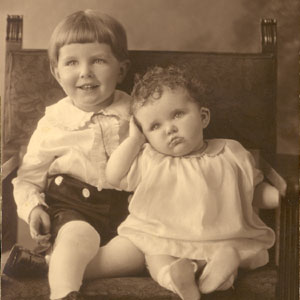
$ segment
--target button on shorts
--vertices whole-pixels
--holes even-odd
[[[117,234],[117,229],[119,225],[128,215],[128,198],[131,193],[109,189],[98,191],[96,187],[90,185],[64,174],[59,174],[51,178],[47,191],[45,192],[46,202],[49,206],[47,210],[51,219],[51,236],[53,243],[60,228],[69,221],[78,220],[86,221],[97,230],[101,237],[101,245],[105,244]]]

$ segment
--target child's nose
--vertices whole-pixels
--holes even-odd
[[[86,63],[84,64],[82,64],[80,70],[80,77],[83,78],[88,77],[92,77],[93,75],[92,69],[90,65]]]
[[[174,133],[178,131],[177,127],[173,124],[171,123],[170,123],[166,125],[166,131],[167,135],[173,134]]]

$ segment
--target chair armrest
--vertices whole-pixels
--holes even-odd
[[[281,197],[280,216],[280,246],[279,271],[277,299],[282,300],[298,300],[299,294],[299,223],[299,155],[276,154],[278,155],[268,155],[268,159],[279,174],[284,178],[286,185],[284,196]]]
[[[276,155],[271,155],[272,159],[272,165],[263,158],[259,150],[255,150],[251,149],[250,151],[255,160],[256,164],[256,165],[263,173],[265,177],[265,179],[279,191],[280,196],[285,196],[287,187],[287,183],[283,174],[280,175],[275,169],[277,165],[276,161],[277,163]],[[274,164],[273,166],[273,162],[274,160]]]
[[[265,160],[261,157],[260,156],[259,166],[263,173],[264,173],[265,177],[279,192],[280,196],[285,196],[286,194],[287,187],[287,183],[285,179]]]
[[[250,149],[250,151],[255,161],[257,168],[263,172],[265,180],[256,186],[254,193],[253,204],[254,207],[260,209],[275,209],[280,207],[280,201],[281,197],[285,196],[287,187],[287,184],[284,178],[265,160],[262,157],[259,150]]]

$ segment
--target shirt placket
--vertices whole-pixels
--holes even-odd
[[[118,120],[116,116],[106,115],[102,113],[98,113],[93,116],[92,120],[95,125],[95,140],[92,152],[92,157],[93,161],[97,160],[98,162],[99,172],[100,176],[98,184],[98,189],[102,189],[104,182],[106,182],[105,173],[106,164],[109,157],[114,149],[119,144],[118,125]]]

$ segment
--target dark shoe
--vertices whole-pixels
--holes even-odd
[[[14,245],[9,254],[9,256],[2,272],[8,276],[17,278],[28,277],[35,277],[46,276],[48,271],[48,266],[44,257],[33,252],[19,245]]]
[[[66,296],[62,298],[56,300],[85,300],[87,299],[83,297],[80,293],[81,292],[74,291],[72,292],[71,292]]]

